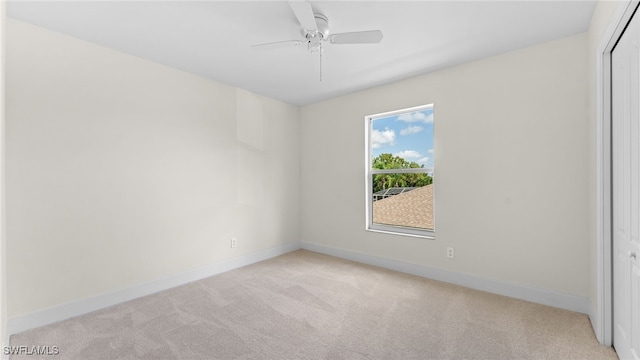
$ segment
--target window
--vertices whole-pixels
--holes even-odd
[[[366,119],[366,173],[366,222],[367,230],[387,232],[433,238],[435,234],[434,213],[434,119],[433,104],[365,117]]]

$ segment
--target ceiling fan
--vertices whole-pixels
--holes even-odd
[[[252,48],[258,50],[264,50],[287,47],[292,47],[306,45],[308,50],[313,54],[318,53],[320,58],[320,81],[322,81],[322,45],[324,41],[333,44],[374,44],[379,43],[383,37],[381,30],[374,30],[331,34],[329,28],[329,22],[327,17],[319,13],[314,13],[310,3],[305,0],[290,0],[289,4],[297,19],[301,27],[301,34],[303,38],[298,40],[289,40],[252,45]]]

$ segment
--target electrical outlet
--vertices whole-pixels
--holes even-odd
[[[453,259],[455,256],[454,249],[452,247],[448,247],[447,250],[447,257]]]
[[[236,248],[237,246],[237,238],[231,238],[231,248]]]

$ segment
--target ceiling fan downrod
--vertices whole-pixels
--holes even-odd
[[[325,15],[319,14],[314,14],[316,22],[318,26],[317,30],[311,31],[306,30],[304,35],[307,40],[308,50],[312,55],[317,52],[319,55],[319,74],[320,82],[322,82],[322,57],[323,52],[322,41],[326,39],[329,34],[328,21]]]

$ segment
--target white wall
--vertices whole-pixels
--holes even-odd
[[[588,62],[589,108],[589,136],[591,140],[590,145],[589,152],[592,158],[589,169],[590,173],[590,193],[596,194],[596,185],[595,181],[596,177],[596,105],[597,101],[596,96],[596,78],[597,74],[596,63],[596,53],[607,28],[620,2],[616,1],[599,1],[594,10],[588,33]],[[592,305],[595,305],[597,295],[596,292],[596,220],[595,197],[594,195],[591,202],[590,221],[592,238],[590,242],[591,246],[590,248],[591,266],[590,270],[591,280],[591,293]]]
[[[522,285],[585,298],[589,296],[589,282],[591,227],[589,172],[592,159],[587,112],[587,35],[580,34],[353,94],[306,106],[301,109],[302,201],[302,242],[330,247]],[[436,240],[365,232],[364,163],[364,116],[429,103],[435,103],[435,176]],[[455,248],[456,259],[446,259],[445,250],[449,245]]]
[[[592,194],[590,206],[590,232],[591,236],[590,243],[590,297],[591,307],[590,311],[591,319],[597,337],[600,342],[610,345],[610,336],[605,336],[604,321],[604,314],[598,312],[598,307],[601,297],[598,291],[597,267],[598,261],[596,230],[597,219],[596,196],[596,180],[597,176],[596,169],[596,147],[597,139],[596,124],[598,107],[597,88],[598,65],[596,58],[602,56],[602,49],[598,55],[599,47],[621,3],[620,1],[599,1],[594,10],[588,32],[588,62],[589,109],[588,113],[590,142],[589,153],[592,160],[589,167],[590,177],[590,194]]]
[[[118,52],[10,19],[7,34],[7,192],[8,316],[13,317],[146,282],[255,251],[299,240],[299,201],[298,108]],[[238,237],[238,248],[230,249],[230,237]]]
[[[6,1],[0,2],[0,351],[2,351],[2,346],[6,346],[7,322],[6,269],[6,247],[5,224],[5,194],[4,190],[5,184],[5,171],[4,167],[5,149],[5,86],[5,49]]]

